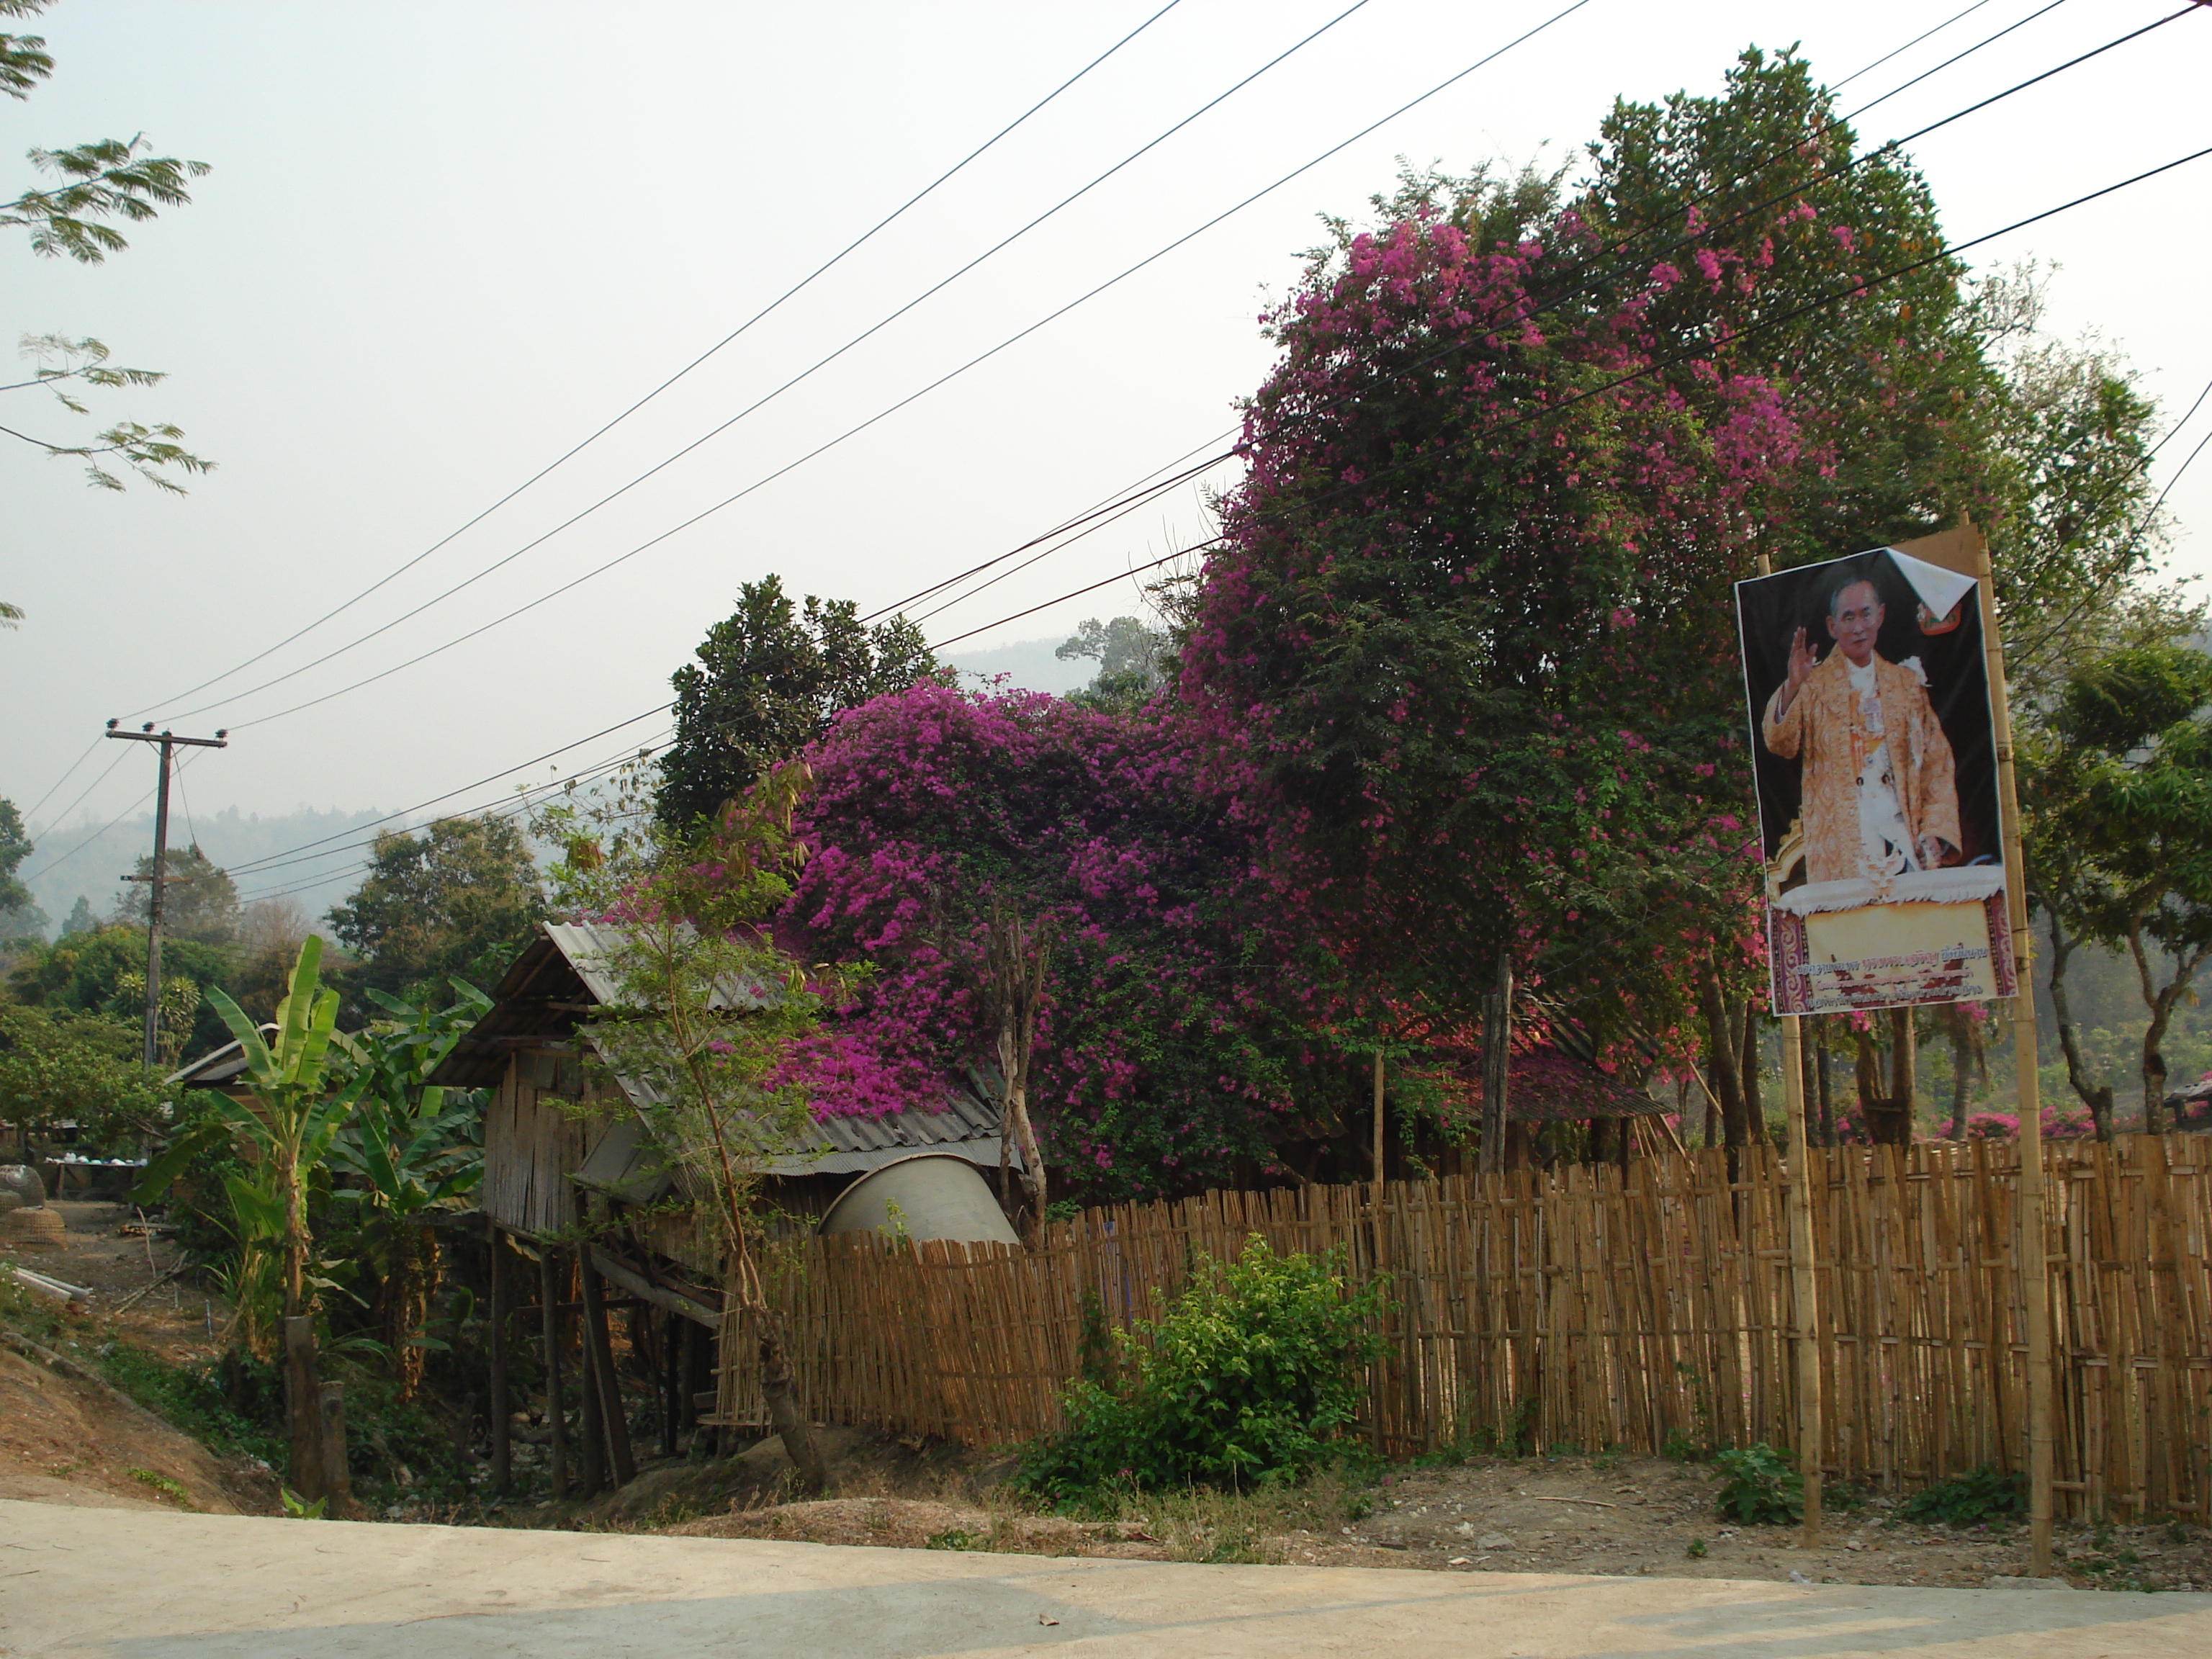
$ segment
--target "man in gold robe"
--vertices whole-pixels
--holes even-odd
[[[1760,722],[1763,743],[1777,757],[1802,759],[1802,796],[1808,882],[1863,878],[1882,881],[1908,872],[1960,863],[1960,813],[1953,752],[1917,674],[1874,651],[1887,611],[1873,582],[1848,580],[1832,593],[1826,628],[1837,647],[1816,663],[1805,628],[1796,630],[1790,647],[1787,679],[1771,699]]]

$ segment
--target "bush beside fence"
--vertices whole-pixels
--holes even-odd
[[[1412,1455],[1449,1444],[1656,1453],[1796,1441],[1786,1175],[1773,1151],[1753,1147],[1731,1182],[1725,1152],[1662,1155],[1620,1170],[1583,1166],[1384,1186],[1312,1187],[1090,1210],[1031,1249],[848,1237],[809,1243],[779,1274],[774,1293],[790,1323],[801,1394],[817,1419],[983,1445],[1015,1443],[1060,1427],[1059,1390],[1080,1370],[1087,1320],[1126,1328],[1182,1287],[1198,1253],[1227,1260],[1255,1232],[1282,1253],[1344,1247],[1352,1281],[1389,1274],[1388,1354],[1368,1368],[1364,1436],[1386,1455]],[[1832,1476],[1908,1489],[1982,1466],[2025,1467],[2025,1342],[2015,1221],[2017,1143],[1984,1141],[1813,1152],[1823,1381],[1823,1462]],[[2212,1138],[2185,1134],[2045,1146],[2060,1513],[2207,1517],[2208,1449],[2212,1449]],[[734,1315],[724,1334],[720,1419],[739,1425],[763,1421]]]

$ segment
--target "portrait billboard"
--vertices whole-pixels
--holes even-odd
[[[1978,585],[1973,578],[1887,548],[1737,583],[1737,608],[1760,829],[1774,1012],[1807,1014],[2005,997],[2014,994],[1993,728]]]

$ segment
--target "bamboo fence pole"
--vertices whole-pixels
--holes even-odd
[[[1797,1396],[1796,1430],[1804,1495],[1802,1545],[1808,1548],[1818,1545],[1821,1527],[1822,1400],[1811,1190],[1812,1171],[1806,1120],[1802,1016],[1781,1015],[1784,1086],[1788,1128],[1788,1154],[1791,1176],[1789,1224]],[[1772,574],[1771,556],[1763,552],[1757,556],[1757,569],[1761,577]]]
[[[2020,1266],[2026,1307],[2032,1566],[2035,1577],[2049,1577],[2051,1571],[2053,1442],[2052,1361],[2048,1285],[2047,1234],[2032,955],[2013,740],[2002,649],[1993,593],[1992,567],[1984,536],[1967,525],[1983,628],[1996,756],[2008,906],[2016,984],[2011,1008],[2020,1134]]]
[[[1796,1426],[1804,1499],[1802,1543],[1808,1549],[1819,1544],[1822,1518],[1821,1485],[1823,1413],[1811,1186],[1814,1177],[1807,1127],[1802,1062],[1802,1017],[1789,1013],[1782,1016],[1783,1064],[1790,1174],[1789,1229],[1797,1401]]]

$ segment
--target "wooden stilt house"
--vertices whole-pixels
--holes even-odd
[[[549,1449],[556,1490],[568,1481],[569,1438],[561,1372],[569,1339],[568,1314],[582,1314],[579,1483],[586,1492],[628,1480],[634,1468],[608,1314],[629,1310],[631,1389],[649,1362],[659,1395],[662,1450],[669,1455],[713,1403],[721,1304],[716,1249],[645,1121],[651,1102],[592,1064],[585,1028],[594,1012],[619,995],[608,965],[619,935],[593,924],[546,923],[493,989],[493,1005],[429,1080],[444,1085],[490,1090],[484,1120],[484,1176],[477,1200],[493,1255],[489,1392],[495,1483],[503,1489],[510,1478],[507,1360],[517,1300],[514,1279],[524,1257],[536,1260]],[[855,1176],[921,1151],[950,1153],[994,1170],[1000,1158],[997,1109],[977,1085],[949,1083],[940,1108],[869,1119],[827,1116],[811,1140],[768,1167],[769,1201],[788,1213],[818,1215]]]

